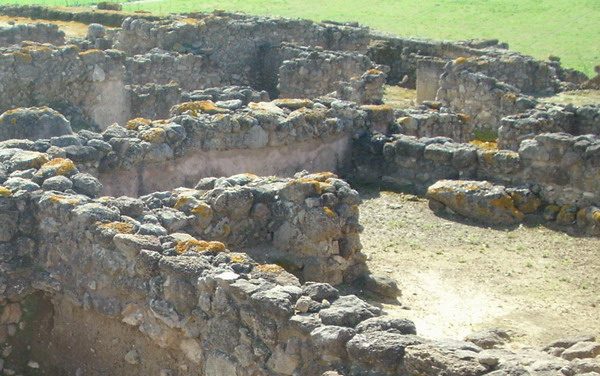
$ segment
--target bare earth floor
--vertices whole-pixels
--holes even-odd
[[[369,258],[368,264],[372,271],[390,276],[397,281],[403,292],[400,305],[383,305],[391,315],[409,318],[416,322],[418,333],[426,337],[461,338],[474,331],[494,327],[513,330],[513,346],[518,347],[525,345],[541,346],[557,338],[580,333],[600,334],[600,240],[596,238],[577,237],[539,225],[529,224],[510,229],[494,229],[482,227],[454,218],[442,218],[435,215],[428,209],[427,200],[408,195],[362,189],[364,203],[361,207],[361,222],[365,228],[362,238],[364,249]]]

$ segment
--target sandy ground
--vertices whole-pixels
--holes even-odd
[[[474,331],[494,327],[510,330],[514,333],[513,342],[515,346],[529,345],[540,346],[560,337],[583,333],[600,334],[600,239],[570,235],[563,231],[556,231],[540,225],[530,224],[508,229],[496,229],[481,227],[456,217],[440,218],[428,210],[427,201],[414,196],[362,189],[364,203],[361,207],[361,222],[365,228],[362,239],[369,266],[373,272],[388,275],[397,281],[403,292],[398,305],[384,303],[384,307],[391,315],[413,319],[420,335],[436,338],[461,338]]]

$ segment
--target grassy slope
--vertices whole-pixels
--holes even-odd
[[[190,0],[147,0],[142,3],[125,4],[125,10],[145,10],[160,13],[196,11],[209,11],[215,9],[232,10],[258,14],[268,14],[317,20],[329,19],[341,21],[358,21],[377,29],[402,35],[412,35],[443,39],[496,38],[509,43],[512,49],[544,59],[551,54],[561,56],[564,65],[582,70],[591,75],[594,66],[600,62],[600,1],[596,0],[369,0]],[[94,0],[0,0],[0,3],[40,3],[59,5],[94,2]]]

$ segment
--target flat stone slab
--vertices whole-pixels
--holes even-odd
[[[454,212],[471,219],[488,224],[502,224],[507,225],[519,223],[523,220],[524,214],[517,206],[514,194],[505,187],[485,181],[447,180],[440,180],[428,188],[426,196],[429,200],[429,205],[432,210],[439,211],[449,208]]]

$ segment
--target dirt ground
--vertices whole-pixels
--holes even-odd
[[[495,327],[509,330],[514,333],[512,342],[515,347],[526,345],[540,346],[558,338],[581,333],[600,334],[600,238],[579,237],[538,225],[530,224],[508,229],[497,229],[481,227],[457,217],[440,218],[428,209],[427,200],[408,195],[364,189],[360,192],[365,202],[361,206],[361,222],[365,228],[362,239],[369,266],[373,272],[387,275],[396,280],[403,293],[399,305],[383,305],[389,314],[414,320],[419,334],[431,338],[461,338],[474,331]]]
[[[87,33],[88,25],[83,23],[71,21],[46,20],[40,19],[33,19],[25,17],[16,17],[0,15],[0,26],[8,26],[10,21],[17,24],[51,23],[56,24],[60,30],[64,31],[67,37],[85,37]]]

